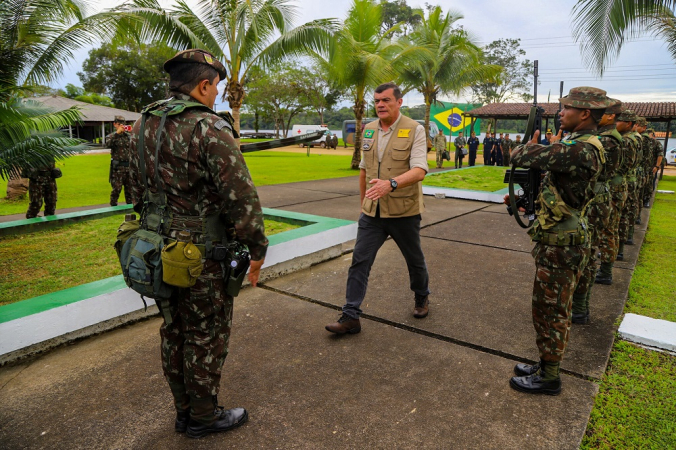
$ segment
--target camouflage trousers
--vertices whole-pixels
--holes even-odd
[[[443,164],[443,150],[436,149],[436,168],[442,168]]]
[[[222,367],[228,353],[228,347],[232,321],[233,298],[226,294],[220,263],[206,259],[203,273],[198,279],[194,287],[187,289],[178,289],[170,300],[170,308],[173,321],[171,325],[163,324],[160,329],[163,372],[172,392],[177,410],[186,410],[189,404],[190,397],[207,398],[218,394]]]
[[[575,289],[573,299],[573,312],[585,312],[589,307],[589,300],[596,276],[596,270],[597,250],[601,245],[601,234],[604,229],[608,229],[609,225],[609,221],[612,209],[609,194],[597,197],[590,206],[588,212],[588,227],[591,246],[590,256],[581,268],[580,274],[580,278]]]
[[[621,215],[619,229],[619,233],[620,243],[625,242],[628,237],[630,228],[634,225],[635,220],[638,213],[638,201],[637,182],[627,182],[627,198],[624,204]]]
[[[643,194],[642,201],[644,202],[648,202],[651,200],[653,193],[653,183],[654,173],[650,172],[646,180],[643,190]]]
[[[587,261],[590,250],[589,246],[551,246],[538,243],[532,252],[535,258],[536,268],[532,299],[532,308],[533,322],[536,333],[536,342],[541,360],[552,362],[561,362],[568,342],[571,325],[573,293],[581,275],[581,268]]]
[[[57,188],[56,181],[50,177],[38,177],[29,179],[29,206],[26,214],[26,218],[32,218],[36,217],[40,210],[44,201],[44,216],[53,215],[55,214],[57,199]]]
[[[503,151],[503,166],[505,166],[509,167],[510,165],[510,152],[508,151]]]
[[[111,173],[111,181],[112,190],[110,196],[110,205],[116,205],[123,187],[124,189],[125,202],[128,204],[134,204],[132,191],[131,180],[128,167],[119,167]]]
[[[620,243],[619,234],[620,218],[622,209],[627,198],[627,192],[626,187],[623,183],[615,190],[611,190],[610,215],[609,214],[608,226],[600,230],[600,239],[599,248],[601,255],[601,263],[614,263],[616,259]]]

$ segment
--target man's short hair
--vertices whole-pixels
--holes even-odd
[[[210,66],[205,64],[197,64],[190,62],[186,63],[175,63],[170,67],[169,72],[170,79],[169,86],[170,90],[188,94],[202,81],[206,79],[212,84],[218,75],[218,71]]]
[[[605,114],[605,109],[589,109],[592,118],[596,124],[600,123],[600,122]]]
[[[380,85],[375,89],[375,93],[382,93],[387,90],[389,89],[393,89],[394,95],[397,100],[403,98],[403,96],[399,87],[399,86],[392,82],[388,82]]]

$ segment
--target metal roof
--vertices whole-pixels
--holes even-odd
[[[532,103],[494,103],[465,112],[466,116],[481,118],[509,119],[518,120],[527,118]],[[671,120],[676,119],[676,102],[627,102],[622,104],[649,121],[656,122],[665,122]],[[544,108],[545,112],[543,117],[548,118],[554,118],[559,108],[559,103],[544,103],[537,105]]]
[[[126,121],[135,121],[142,116],[140,113],[132,112],[126,110],[91,104],[59,96],[47,96],[43,97],[34,97],[27,99],[39,102],[55,111],[61,111],[75,106],[79,107],[82,117],[82,122],[113,122],[114,116],[119,115],[124,117]]]

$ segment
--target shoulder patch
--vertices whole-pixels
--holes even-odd
[[[561,143],[565,145],[575,145],[576,143],[576,141],[574,140],[562,140]]]
[[[222,128],[226,127],[230,128],[228,123],[226,120],[222,119],[221,119],[214,124],[214,126],[219,132]]]

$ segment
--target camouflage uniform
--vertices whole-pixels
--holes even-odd
[[[40,210],[44,201],[44,216],[54,215],[57,201],[57,187],[55,179],[52,177],[51,170],[56,167],[53,159],[51,163],[36,169],[30,169],[26,171],[26,175],[29,179],[29,185],[28,189],[29,199],[29,206],[26,214],[26,218],[32,218],[36,217]]]
[[[649,203],[653,193],[653,182],[652,184],[653,175],[652,171],[656,164],[657,158],[656,150],[657,152],[656,140],[652,138],[647,131],[642,134],[644,153],[644,163],[643,167],[644,173],[644,186],[641,198],[641,206],[643,207]]]
[[[633,232],[635,221],[638,216],[639,206],[640,177],[642,173],[642,169],[639,171],[642,161],[643,154],[642,147],[642,140],[639,134],[634,131],[631,131],[623,135],[628,139],[627,144],[633,146],[634,152],[634,157],[631,162],[627,180],[628,197],[622,214],[620,228],[620,242],[624,243],[629,239],[633,239]]]
[[[462,164],[464,156],[462,149],[467,143],[464,137],[459,136],[454,140],[455,148],[456,146],[455,155],[455,168],[462,168]]]
[[[252,260],[261,260],[265,255],[268,243],[264,233],[263,215],[258,195],[243,157],[226,122],[207,106],[188,108],[179,114],[167,117],[163,141],[159,154],[159,171],[173,219],[171,238],[181,229],[191,229],[194,243],[205,243],[206,237],[200,226],[199,218],[219,214],[224,229],[234,227],[237,240],[248,246]],[[173,394],[177,411],[184,411],[192,404],[191,419],[207,422],[214,417],[195,417],[195,405],[199,399],[210,399],[218,393],[223,363],[227,355],[232,318],[233,298],[226,294],[220,262],[203,258],[204,268],[194,287],[176,290],[170,301],[170,313],[174,322],[160,326],[161,350],[164,374]],[[161,117],[149,115],[144,130],[145,141],[144,158],[149,189],[155,190],[154,165],[155,138]],[[139,172],[138,151],[131,151],[130,168],[134,198],[144,199],[143,177]],[[132,134],[131,147],[136,150],[141,120],[135,123]],[[174,100],[197,102],[188,95],[173,92]],[[144,203],[140,200],[135,208],[138,212]]]
[[[513,147],[514,149],[514,145],[512,140],[508,138],[504,138],[501,146],[503,158],[503,166],[509,166],[510,164],[510,152]]]
[[[447,144],[446,138],[442,133],[438,133],[434,140],[434,146],[436,150],[436,168],[442,168],[443,164],[443,157],[442,155],[444,150],[446,150]]]
[[[122,189],[124,187],[125,202],[132,205],[134,202],[129,171],[130,149],[130,134],[124,130],[122,133],[111,133],[106,137],[106,141],[111,151],[111,156],[110,181],[112,188],[110,196],[110,202],[111,206],[116,206]]]
[[[603,146],[605,162],[594,187],[595,196],[590,205],[587,213],[588,221],[588,227],[591,245],[590,258],[583,268],[580,280],[575,290],[572,309],[574,323],[586,323],[589,319],[589,302],[593,285],[596,278],[596,268],[597,250],[601,250],[603,231],[611,229],[611,221],[619,223],[619,211],[613,204],[610,191],[610,182],[616,177],[621,161],[621,136],[617,133],[611,133],[615,128],[614,123],[598,130],[598,137]]]

